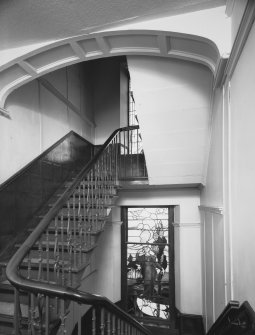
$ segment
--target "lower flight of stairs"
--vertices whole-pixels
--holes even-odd
[[[55,242],[56,234],[61,237],[57,244],[59,249],[68,263],[70,255],[68,248],[68,242],[71,235],[74,240],[78,236],[79,230],[67,229],[67,221],[73,227],[78,226],[72,222],[77,219],[77,211],[89,207],[89,216],[83,220],[92,220],[94,225],[94,229],[90,231],[89,238],[76,260],[72,262],[72,268],[70,272],[70,276],[64,284],[75,288],[79,287],[81,278],[85,270],[94,271],[95,266],[92,255],[94,250],[97,246],[97,240],[103,230],[109,214],[113,206],[116,199],[116,189],[105,189],[102,195],[101,191],[98,192],[92,184],[93,192],[87,192],[91,194],[84,199],[84,193],[81,195],[78,187],[74,194],[70,199],[72,207],[72,215],[68,214],[68,206],[66,204],[61,211],[61,217],[57,218],[57,221],[61,222],[56,229],[56,219],[50,223],[49,228],[42,236],[39,242],[36,243],[30,252],[29,258],[29,278],[37,280],[40,261],[43,269],[45,260],[42,260],[42,254],[47,252],[53,257],[48,265],[49,271],[41,276],[47,282],[54,282],[56,279],[56,263],[54,260],[54,251],[56,254],[56,244]],[[5,268],[8,262],[5,257],[5,261],[0,262],[1,275],[0,278],[0,335],[7,334],[14,334],[14,319],[15,289],[10,284],[6,278],[5,273]],[[20,302],[20,334],[24,335],[28,333],[29,307],[29,295],[21,291],[19,296]],[[47,204],[46,209],[44,208],[36,218],[40,220],[43,216],[43,213],[48,211],[64,190],[62,188],[51,198]],[[28,259],[25,258],[20,267],[20,271],[23,276],[27,278],[28,272]],[[55,319],[50,326],[50,335],[56,334],[58,327],[59,319]],[[100,207],[100,213],[90,204],[95,202],[95,198]],[[16,249],[22,244],[17,243],[12,247]],[[27,236],[32,232],[34,228],[28,228],[28,232]],[[70,181],[65,184],[64,189],[70,185]],[[61,278],[61,268],[59,271],[59,278]],[[79,206],[78,199],[83,204]],[[38,328],[38,334],[41,332]]]

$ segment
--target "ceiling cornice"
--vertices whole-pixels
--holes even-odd
[[[155,56],[180,59],[202,64],[208,67],[215,76],[220,57],[217,46],[211,40],[201,37],[193,35],[181,33],[149,30],[123,30],[118,31],[104,32],[77,36],[52,43],[25,54],[0,67],[0,107],[4,108],[6,99],[10,93],[19,87],[45,74],[69,65],[89,60],[114,56],[127,55],[136,55]]]

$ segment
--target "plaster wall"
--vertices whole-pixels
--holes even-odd
[[[83,276],[82,284],[80,288],[86,292],[103,295],[110,299],[111,301],[116,302],[121,300],[121,280],[120,272],[121,264],[121,238],[120,240],[121,233],[120,208],[112,208],[108,221],[105,226],[104,230],[100,235],[96,245],[98,245],[93,254],[91,260],[90,265],[86,270]]]
[[[46,88],[36,80],[25,85],[13,92],[8,98],[6,108],[10,111],[11,119],[1,118],[0,127],[0,140],[2,144],[0,166],[0,184],[7,179],[71,130],[76,132],[91,142],[94,140],[94,128],[86,121],[92,117],[90,101],[91,99],[91,93],[88,87],[88,79],[85,85],[81,77],[83,73],[81,66],[76,65],[69,68],[59,70],[44,77],[45,79],[77,108],[77,113],[72,110],[49,89]]]
[[[227,257],[226,250],[227,246],[226,221],[222,211],[224,200],[224,158],[223,160],[225,128],[224,127],[224,91],[218,88],[214,93],[212,109],[210,136],[207,167],[206,172],[205,186],[201,192],[201,228],[202,260],[203,316],[206,329],[208,330],[220,314],[227,303],[227,296],[226,257]]]
[[[251,255],[255,253],[254,239],[255,233],[254,222],[254,185],[255,159],[251,152],[251,148],[255,140],[254,129],[253,125],[255,121],[254,110],[255,99],[254,94],[255,85],[254,81],[255,69],[252,65],[255,54],[255,47],[253,42],[255,38],[255,27],[253,26],[243,51],[240,57],[232,77],[227,80],[221,92],[215,92],[213,109],[211,139],[207,173],[206,185],[201,194],[201,204],[206,207],[201,208],[201,228],[203,276],[202,286],[203,290],[203,312],[207,329],[215,320],[229,300],[237,300],[241,302],[248,300],[254,309],[255,305],[255,298],[252,293],[255,277],[255,273]]]
[[[127,56],[128,62],[136,104],[136,108],[143,138],[143,143],[150,184],[182,184],[203,183],[210,121],[210,111],[212,76],[211,72],[202,65],[175,59],[168,59],[157,57],[149,57]]]
[[[254,130],[255,118],[254,110],[255,102],[255,94],[254,96],[255,84],[254,80],[255,74],[255,68],[254,64],[255,54],[255,27],[254,23],[244,49],[240,57],[230,82],[230,141],[230,148],[231,152],[230,161],[231,205],[231,226],[232,248],[233,280],[233,298],[241,301],[248,300],[254,309],[255,307],[255,295],[253,295],[255,276],[253,256],[255,252],[254,235],[255,237],[254,212],[254,193],[255,157],[252,150],[255,142],[255,134]]]
[[[209,146],[207,157],[208,161],[206,169],[205,184],[206,187],[202,189],[201,196],[201,205],[209,206],[214,207],[219,207],[223,205],[223,97],[222,92],[219,88],[214,94],[211,118],[211,123],[209,143],[208,148]]]
[[[200,194],[199,190],[190,188],[184,189],[162,189],[138,190],[134,191],[128,190],[124,190],[119,193],[119,197],[117,201],[117,206],[153,206],[164,205],[169,206],[171,205],[176,206],[174,227],[175,241],[175,286],[176,306],[182,313],[202,314],[201,279],[201,258],[200,235],[200,220],[198,207],[200,203]]]

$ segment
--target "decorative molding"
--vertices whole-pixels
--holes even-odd
[[[214,80],[213,87],[214,89],[221,86],[221,82],[222,83],[224,82],[226,77],[225,70],[227,65],[228,59],[229,58],[220,58],[219,62],[217,66]]]
[[[1,107],[0,108],[0,116],[10,119],[11,119],[10,114],[7,110]]]
[[[200,207],[199,205],[199,209],[204,212],[208,212],[218,214],[223,215],[224,213],[223,207],[215,207],[205,206],[201,205]]]
[[[109,45],[108,45],[106,40],[103,38],[105,37],[99,36],[95,38],[97,39],[96,40],[97,42],[99,47],[103,53],[107,55],[108,54],[109,54],[110,49]]]
[[[35,68],[27,62],[22,60],[23,61],[21,61],[17,64],[31,76],[33,76],[37,74],[37,72]]]
[[[43,75],[61,68],[84,61],[112,56],[132,55],[155,56],[182,59],[202,64],[206,66],[215,74],[216,66],[219,62],[220,55],[216,44],[206,38],[189,34],[156,30],[122,30],[118,31],[111,31],[88,34],[67,38],[39,48],[16,58],[5,64],[0,67],[0,83],[2,82],[2,86],[0,86],[0,106],[4,107],[6,99],[10,93],[19,87]],[[193,42],[197,43],[195,52],[190,46]],[[2,73],[5,78],[1,81]],[[172,50],[171,46],[175,47]]]
[[[75,53],[81,60],[85,60],[85,55],[84,51],[76,41],[72,41],[71,40],[70,45],[72,49]]]
[[[91,127],[95,127],[95,124],[86,117],[87,116],[82,115],[81,111],[75,106],[61,93],[47,80],[44,78],[40,78],[36,79],[40,82],[40,84],[53,94],[56,97],[60,100],[72,110],[82,118],[84,119],[84,121],[88,123]]]
[[[233,11],[236,1],[237,0],[227,0],[226,4],[226,8],[225,12],[228,17],[230,17],[232,15]]]
[[[226,67],[224,75],[222,79],[221,85],[222,87],[227,77],[231,78],[243,50],[253,24],[255,19],[255,1],[253,0],[249,0],[247,3],[241,22],[234,42]]]
[[[184,227],[182,228],[200,228],[201,224],[200,222],[196,222],[190,223],[184,222],[180,223],[174,222],[173,225],[175,227],[180,228]]]
[[[167,37],[162,35],[160,35],[157,37],[157,41],[159,49],[162,54],[162,55],[167,56],[170,48],[170,41],[169,44],[169,48],[168,45],[168,40],[170,40],[170,38],[167,39]]]

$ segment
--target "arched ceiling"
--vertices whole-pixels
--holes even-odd
[[[47,73],[65,66],[84,61],[100,58],[121,55],[145,55],[175,58],[201,63],[208,67],[215,74],[218,68],[220,59],[220,55],[216,46],[210,40],[192,35],[158,31],[112,31],[114,32],[99,33],[81,36],[54,43],[37,49],[13,60],[3,66],[4,69],[0,72],[0,107],[4,108],[5,101],[7,97],[13,90],[26,83],[34,79]]]

